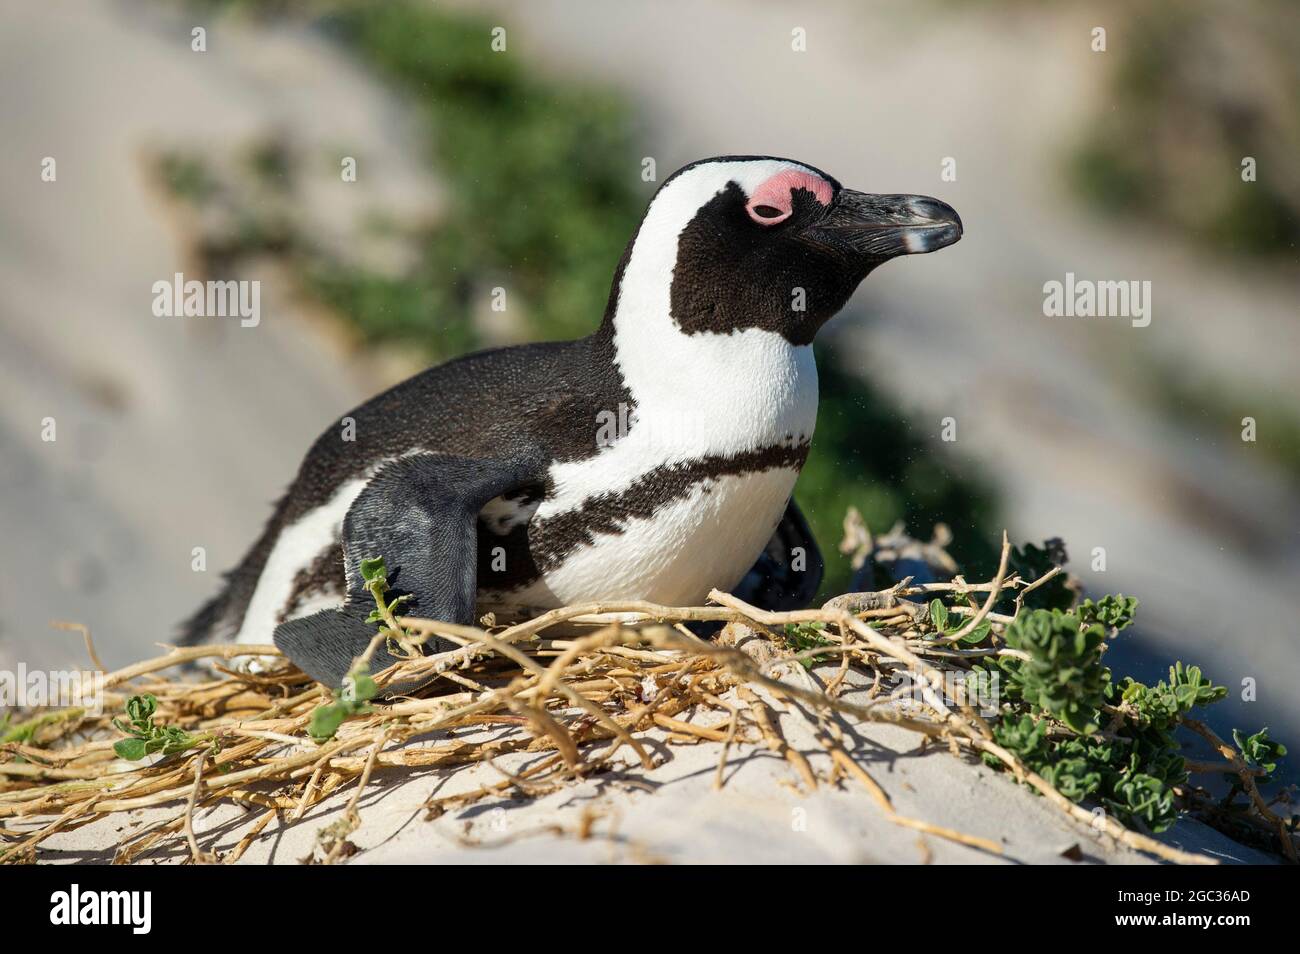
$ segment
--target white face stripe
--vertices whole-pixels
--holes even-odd
[[[748,198],[763,183],[785,170],[796,170],[820,177],[816,170],[786,160],[762,159],[745,161],[703,163],[677,175],[662,188],[654,198],[641,225],[622,281],[615,327],[620,328],[618,317],[625,304],[641,304],[640,296],[661,284],[666,304],[672,271],[676,262],[679,236],[703,206],[734,181]],[[669,314],[665,303],[664,315]]]
[[[807,173],[820,179],[824,175],[817,170],[790,160],[770,158],[747,160],[701,163],[682,172],[667,182],[653,199],[642,227],[642,235],[653,218],[662,222],[678,222],[674,234],[680,233],[702,206],[734,180],[748,198],[762,184],[782,171],[791,170]]]

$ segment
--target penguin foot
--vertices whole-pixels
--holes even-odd
[[[360,568],[363,560],[382,556],[387,561],[388,578],[395,586],[384,598],[408,597],[405,612],[451,622],[471,623],[475,607],[477,518],[484,505],[497,496],[536,480],[536,467],[531,458],[503,462],[418,453],[400,458],[382,466],[349,507],[341,529],[348,597],[344,607],[285,622],[274,630],[274,643],[307,674],[331,688],[337,688],[378,631],[368,619],[375,602]],[[398,661],[382,646],[370,660],[373,674]],[[437,677],[384,688],[387,696],[406,694]],[[425,653],[454,648],[447,639],[424,645]]]
[[[274,644],[307,675],[331,688],[338,688],[351,670],[354,662],[367,648],[377,632],[375,624],[366,620],[370,612],[360,606],[349,605],[340,610],[324,610],[309,616],[287,621],[276,628],[273,638]],[[371,657],[370,672],[376,673],[400,661],[381,644]],[[389,697],[406,694],[426,684],[428,680],[385,686],[384,695]],[[443,646],[427,648],[438,650]]]

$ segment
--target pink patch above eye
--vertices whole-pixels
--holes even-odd
[[[821,204],[828,206],[834,194],[831,185],[823,179],[805,170],[787,169],[774,175],[759,185],[750,196],[745,208],[752,220],[763,225],[774,225],[784,221],[793,213],[793,190],[804,189],[812,193]]]

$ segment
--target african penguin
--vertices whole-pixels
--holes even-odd
[[[699,604],[714,586],[728,591],[741,583],[773,608],[807,603],[819,584],[822,563],[791,494],[814,432],[819,394],[812,339],[873,268],[895,256],[932,251],[958,241],[963,229],[955,210],[934,198],[854,192],[812,166],[773,157],[718,157],[686,165],[660,186],[617,266],[603,321],[586,339],[484,350],[427,370],[350,411],[352,440],[345,440],[341,417],[316,440],[262,534],[216,596],[186,624],[185,642],[234,637],[243,643],[273,641],[308,675],[336,687],[376,630],[366,619],[373,605],[358,572],[362,558],[384,556],[395,593],[410,594],[405,613],[461,623],[473,622],[478,605],[508,604],[540,608],[590,600],[645,599],[673,605]],[[798,541],[812,549],[806,570],[791,573],[787,548]],[[383,651],[372,661],[376,671],[395,661]]]

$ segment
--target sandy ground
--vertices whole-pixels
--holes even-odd
[[[616,755],[610,770],[535,799],[493,797],[426,819],[425,799],[452,797],[502,780],[492,767],[419,772],[403,769],[380,770],[359,804],[362,823],[350,839],[361,850],[350,863],[668,863],[825,864],[1008,863],[1073,864],[1061,854],[1075,846],[1081,863],[1146,864],[1153,859],[1118,845],[1060,814],[1043,800],[982,765],[953,758],[940,746],[921,753],[914,734],[892,726],[841,724],[847,749],[887,792],[898,813],[994,842],[998,853],[968,846],[891,823],[856,781],[827,784],[830,762],[813,734],[814,717],[792,706],[779,715],[780,730],[788,745],[804,754],[820,780],[816,791],[808,791],[788,762],[761,745],[741,744],[731,749],[721,790],[714,789],[721,744],[665,745],[659,731],[640,737],[659,767],[644,772],[630,750]],[[179,816],[181,805],[116,816],[47,841],[40,857],[49,863],[110,862],[119,842]],[[339,820],[354,791],[349,786],[295,823],[272,822],[239,863],[295,863],[314,856],[318,831]],[[1271,860],[1195,822],[1183,822],[1161,839],[1175,846],[1226,862],[1265,863]],[[226,806],[195,816],[201,851],[223,853],[233,849],[263,810]],[[138,857],[144,863],[180,863],[190,857],[183,837]],[[517,774],[542,755],[499,758],[501,769]],[[866,678],[854,676],[845,700],[861,701]],[[812,676],[824,684],[838,668],[830,667]]]

